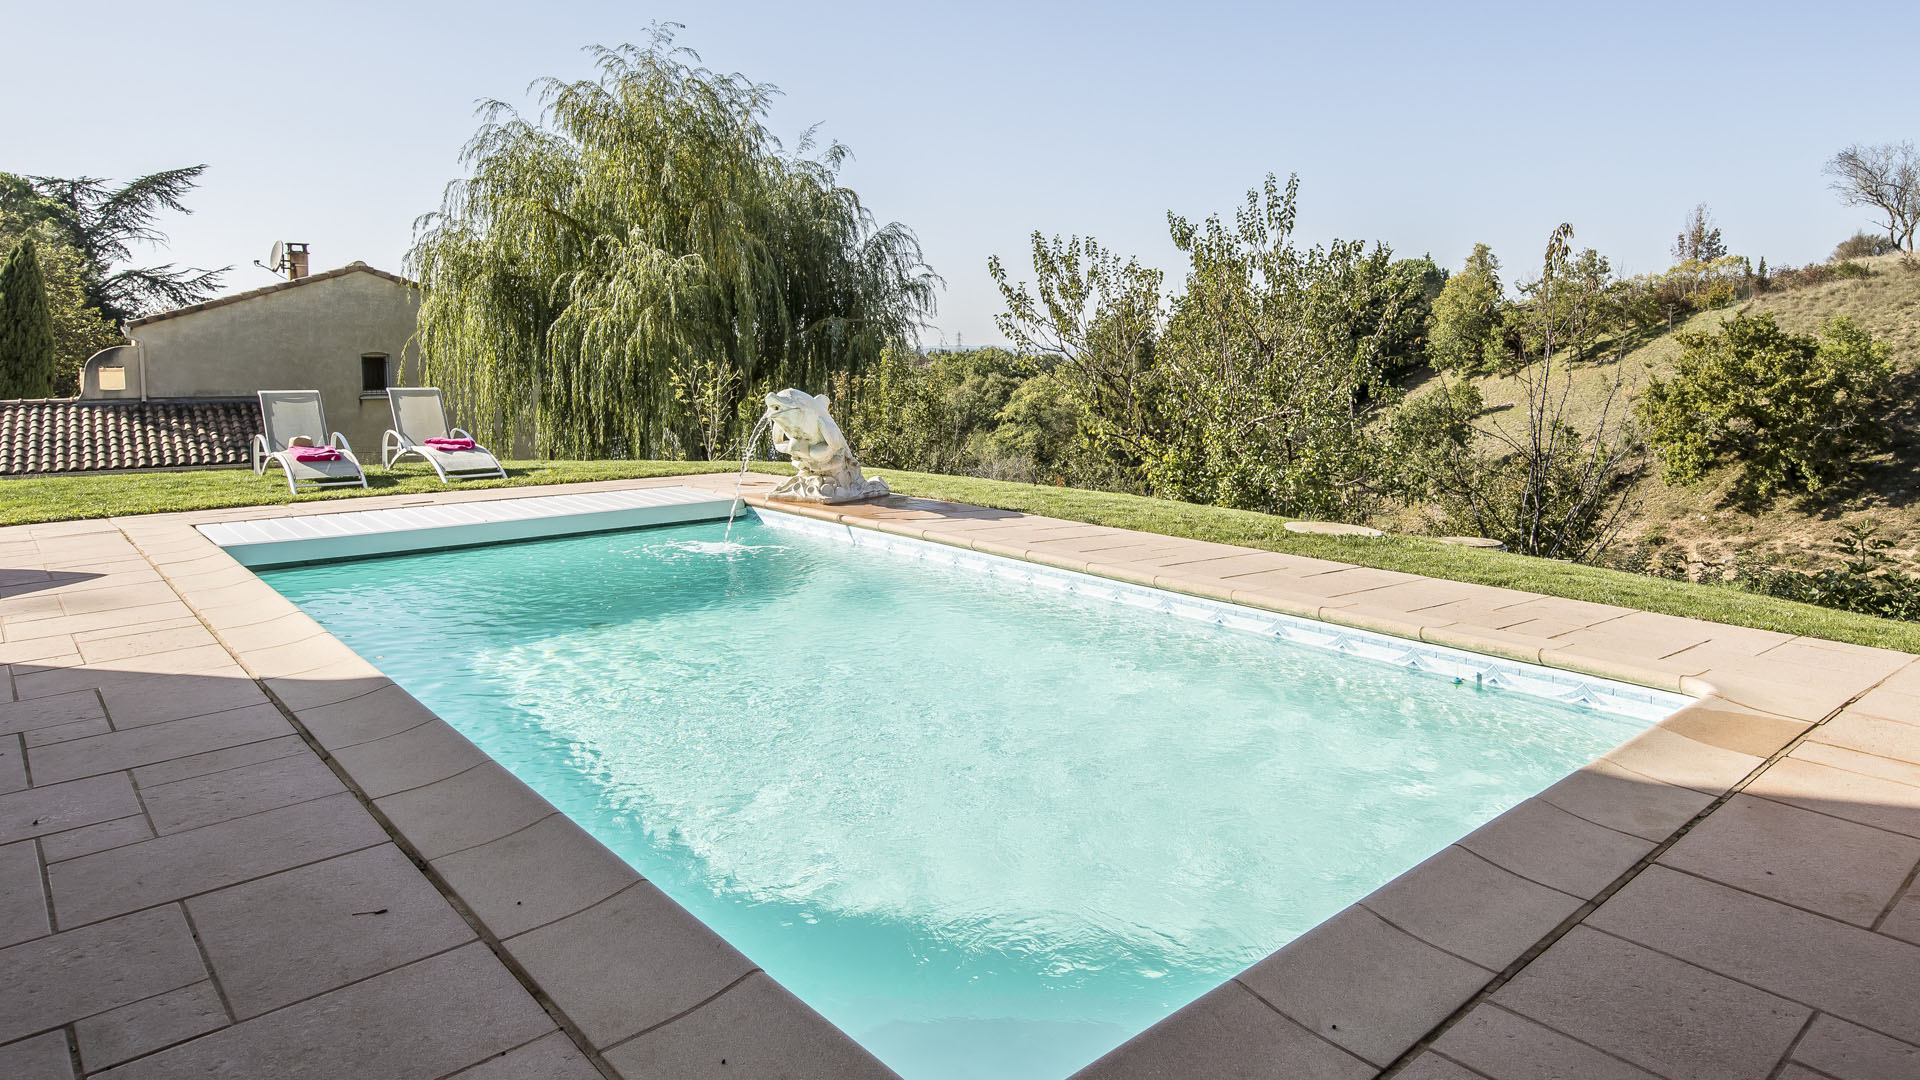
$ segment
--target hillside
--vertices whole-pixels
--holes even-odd
[[[1698,573],[1741,553],[1761,560],[1810,567],[1829,563],[1831,542],[1843,525],[1871,518],[1894,546],[1888,553],[1899,565],[1920,566],[1920,271],[1902,265],[1899,256],[1865,259],[1872,276],[1767,294],[1746,303],[1696,315],[1674,330],[1708,330],[1739,311],[1772,311],[1784,330],[1815,334],[1826,319],[1845,314],[1892,348],[1900,405],[1891,420],[1895,431],[1892,450],[1869,460],[1858,483],[1813,497],[1780,499],[1755,513],[1733,507],[1724,495],[1735,470],[1724,468],[1700,483],[1680,488],[1663,482],[1655,459],[1642,462],[1639,500],[1614,557],[1636,558],[1669,546],[1684,552]],[[1584,364],[1575,370],[1571,407],[1574,422],[1591,427],[1615,378],[1623,380],[1625,398],[1635,398],[1649,375],[1668,372],[1679,349],[1670,331],[1631,351],[1622,361]],[[1525,402],[1523,387],[1511,377],[1476,378],[1492,418]],[[1417,395],[1434,385],[1429,381],[1410,390]],[[1410,520],[1393,523],[1402,528],[1418,525]]]

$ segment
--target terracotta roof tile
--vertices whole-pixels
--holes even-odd
[[[417,283],[395,274],[373,268],[363,262],[355,261],[345,266],[268,286],[220,297],[212,300],[128,321],[127,327],[132,328],[246,300],[320,281],[341,277],[351,273],[366,273],[409,287],[417,287]]]
[[[252,436],[261,430],[258,404],[250,399],[130,401],[56,399],[0,401],[0,476],[107,470],[150,469],[247,464]]]

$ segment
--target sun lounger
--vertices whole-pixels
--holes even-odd
[[[263,475],[268,463],[278,463],[285,472],[290,492],[297,494],[303,487],[367,486],[366,478],[344,435],[327,430],[319,392],[309,390],[263,390],[258,392],[264,431],[253,438],[252,463],[256,475]]]
[[[442,395],[438,388],[411,388],[391,387],[387,390],[394,423],[382,438],[382,465],[390,469],[397,460],[408,455],[416,455],[427,461],[443,483],[467,479],[504,478],[506,474],[498,459],[485,448],[478,445],[465,430],[448,426]]]

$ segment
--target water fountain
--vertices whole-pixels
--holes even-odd
[[[884,480],[866,477],[840,429],[828,412],[829,400],[825,395],[812,395],[790,388],[765,395],[766,411],[748,439],[730,513],[727,534],[741,504],[740,491],[750,464],[752,451],[763,431],[771,427],[774,433],[773,449],[790,457],[797,472],[769,493],[769,499],[836,504],[881,497],[891,493]]]

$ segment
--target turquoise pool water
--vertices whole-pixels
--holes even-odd
[[[727,546],[716,523],[263,571],[261,576],[449,721],[788,987],[911,1080],[1057,1080],[1650,722],[1508,692],[1138,607],[864,548],[817,526],[743,520]]]

